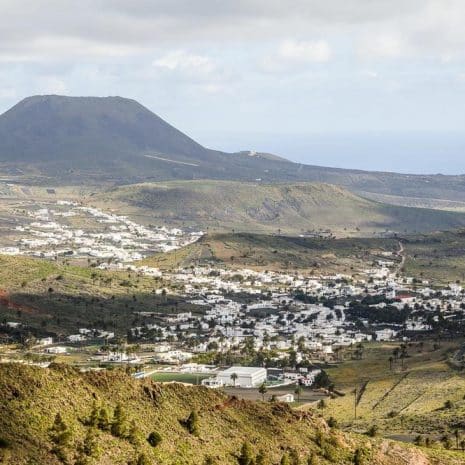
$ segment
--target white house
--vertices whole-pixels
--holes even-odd
[[[285,402],[290,403],[294,402],[294,395],[291,393],[287,393],[282,395],[276,396],[276,401],[281,402]]]
[[[266,380],[267,372],[265,368],[257,367],[251,367],[233,366],[225,370],[221,371],[217,374],[217,379],[227,386],[248,387],[255,387],[260,385]]]

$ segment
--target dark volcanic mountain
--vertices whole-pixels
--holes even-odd
[[[16,173],[17,169],[29,176],[34,175],[38,181],[43,177],[52,177],[54,182],[68,182],[107,181],[125,184],[144,181],[206,179],[276,182],[315,181],[341,185],[354,191],[361,192],[465,201],[465,176],[421,176],[319,167],[293,163],[279,157],[252,152],[241,152],[229,154],[205,148],[166,122],[136,101],[119,97],[89,97],[35,96],[24,99],[0,117],[0,171],[4,174]]]
[[[2,141],[0,148],[0,155],[3,160],[16,160],[18,156],[23,160],[32,161],[58,159],[64,156],[70,159],[93,157],[104,159],[118,158],[153,152],[170,153],[196,158],[204,156],[207,150],[135,101],[118,97],[103,98],[89,97],[36,96],[27,98],[19,103],[0,117],[0,134]]]

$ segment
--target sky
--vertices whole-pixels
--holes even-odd
[[[0,0],[0,113],[25,97],[36,94],[91,95],[99,96],[118,95],[135,99],[181,130],[208,147],[229,151],[252,150],[271,152],[303,163],[366,169],[426,173],[465,173],[465,0],[79,0]]]

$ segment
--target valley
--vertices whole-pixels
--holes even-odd
[[[462,176],[421,176],[365,172],[300,165],[270,154],[245,151],[227,154],[203,147],[136,102],[122,98],[94,99],[47,96],[27,99],[0,117],[0,262],[0,417],[0,461],[9,465],[39,463],[80,465],[277,464],[437,465],[465,463],[464,395],[465,251]]]

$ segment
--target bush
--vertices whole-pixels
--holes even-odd
[[[148,437],[147,440],[149,444],[153,447],[157,447],[162,441],[162,439],[161,435],[157,432],[151,432]]]
[[[366,434],[371,437],[376,437],[378,435],[378,431],[379,429],[377,425],[372,425],[368,430]]]
[[[199,435],[198,415],[196,411],[192,411],[189,416],[185,421],[185,425],[190,434],[197,436]]]
[[[336,419],[335,418],[331,416],[328,420],[327,423],[330,428],[337,428],[338,424]]]
[[[319,460],[317,454],[313,452],[308,458],[307,461],[307,465],[319,465]]]
[[[369,463],[368,460],[367,453],[364,449],[360,448],[359,448],[355,450],[353,461],[354,465],[364,465]]]
[[[127,423],[126,416],[121,405],[122,404],[118,404],[116,408],[114,413],[114,417],[113,421],[111,425],[111,433],[116,437],[124,438],[127,434]]]
[[[254,462],[254,458],[252,448],[249,442],[244,442],[241,448],[241,452],[238,458],[238,464],[241,465],[253,465],[255,461]]]
[[[0,449],[8,449],[6,448],[10,447],[10,443],[7,439],[0,437]]]
[[[99,411],[97,423],[97,426],[100,430],[105,431],[109,431],[111,426],[110,415],[107,408],[103,407],[101,407]]]

